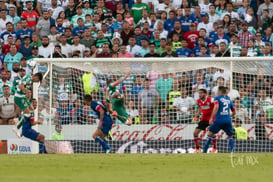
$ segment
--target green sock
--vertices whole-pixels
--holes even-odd
[[[19,118],[19,124],[17,126],[18,131],[19,130],[23,124],[25,120],[25,117],[21,115]]]

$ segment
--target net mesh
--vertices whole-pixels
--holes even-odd
[[[198,122],[194,124],[193,119],[198,109],[196,101],[199,97],[198,90],[202,88],[207,90],[210,97],[215,97],[219,86],[225,86],[230,87],[229,96],[234,102],[237,113],[234,120],[240,120],[241,124],[237,122],[233,124],[236,134],[235,151],[251,152],[255,151],[266,152],[273,150],[271,142],[273,129],[272,76],[273,61],[257,61],[253,60],[235,61],[192,59],[194,61],[157,59],[136,59],[132,61],[120,60],[91,59],[87,60],[73,60],[68,62],[60,61],[52,62],[52,68],[46,76],[43,82],[37,90],[38,96],[38,111],[39,119],[43,121],[43,125],[39,126],[39,131],[45,135],[47,140],[51,140],[57,123],[62,125],[62,132],[65,140],[70,142],[74,151],[79,153],[102,152],[101,146],[93,140],[92,133],[96,130],[99,120],[95,112],[88,106],[84,105],[83,96],[90,93],[94,99],[105,102],[105,89],[109,83],[124,77],[127,72],[131,71],[130,76],[116,87],[125,97],[124,103],[126,111],[133,122],[133,126],[128,126],[116,118],[112,130],[113,137],[108,138],[108,142],[113,148],[113,152],[118,153],[128,152],[133,153],[174,153],[193,152],[195,148],[193,134]],[[217,152],[228,152],[227,135],[221,130],[217,135]],[[201,148],[203,148],[208,128],[199,134]],[[247,139],[239,139],[245,130],[248,134]],[[52,106],[50,109],[50,99],[52,99]]]

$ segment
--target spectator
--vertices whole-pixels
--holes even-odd
[[[173,34],[175,34],[179,35],[180,41],[182,39],[185,32],[183,30],[182,32],[181,25],[181,24],[179,20],[176,20],[174,23],[174,30],[169,33],[168,36],[169,41],[173,36]]]
[[[142,47],[138,52],[136,56],[141,57],[143,57],[150,52],[149,47],[149,42],[147,38],[143,38],[141,41],[141,47]]]
[[[139,124],[140,120],[139,113],[137,109],[136,108],[135,102],[132,100],[130,100],[128,104],[127,112],[129,115],[129,116],[133,122],[133,124]]]
[[[119,14],[123,15],[125,12],[125,8],[124,10],[122,2],[117,2],[116,6],[116,10],[113,11],[113,17],[117,18],[116,17],[116,15]]]
[[[32,75],[32,71],[30,67],[27,63],[27,61],[26,57],[22,57],[24,58],[21,58],[20,63],[20,68],[24,69],[26,71],[26,75],[32,76],[30,75]]]
[[[172,50],[175,51],[181,47],[181,41],[178,34],[173,34],[172,41],[172,48],[173,46]]]
[[[149,13],[145,10],[142,11],[142,16],[141,20],[138,21],[137,25],[143,27],[143,26],[146,21],[149,25],[151,21],[150,22]]]
[[[249,40],[248,45],[248,51],[247,56],[250,57],[258,56],[259,55],[259,51],[257,47],[255,47],[254,42],[253,40]]]
[[[5,9],[1,9],[0,16],[0,34],[2,34],[5,30],[6,32],[6,24],[9,22],[13,23],[13,20],[12,19],[7,17],[7,14]]]
[[[121,38],[119,33],[117,32],[115,32],[111,41],[112,46],[113,45],[116,44],[120,45],[119,46],[123,44],[123,40]]]
[[[209,15],[206,13],[205,13],[201,15],[201,20],[203,21],[199,23],[197,29],[199,32],[203,27],[206,31],[206,36],[209,36],[210,32],[213,31],[213,23],[211,22],[209,22]]]
[[[40,55],[44,57],[45,58],[46,58],[50,57],[53,52],[53,46],[52,48],[49,44],[49,38],[47,36],[43,36],[42,39],[42,46],[41,46],[38,48],[39,54]]]
[[[167,45],[167,41],[164,37],[163,39],[160,39],[160,48],[159,46],[156,50],[156,53],[160,55],[160,56],[167,51],[167,47],[166,49]],[[172,43],[170,42],[168,43],[171,44],[172,47]]]
[[[214,36],[212,42],[213,40],[213,43],[219,46],[221,42],[222,43],[223,41],[227,46],[230,40],[230,38],[226,35],[224,31],[224,27],[220,25],[217,27],[217,34]]]
[[[255,124],[255,132],[256,140],[267,140],[269,139],[269,135],[267,133],[265,126],[266,119],[265,115],[261,113],[261,114],[258,115],[257,122]]]
[[[236,57],[240,57],[242,46],[237,42],[239,41],[238,36],[237,34],[234,34],[231,36],[231,40],[233,44],[232,47],[232,49],[233,55],[231,56]]]
[[[156,48],[159,48],[160,46],[160,40],[161,42],[160,34],[159,30],[155,30],[152,36],[153,38],[150,39],[150,42],[154,42],[156,46]],[[161,38],[164,39],[166,40],[166,38]]]
[[[99,51],[101,51],[103,45],[106,44],[110,45],[110,40],[104,37],[104,33],[100,30],[98,32],[98,36],[94,44],[95,44],[98,49],[99,47]]]
[[[109,46],[106,42],[106,44],[103,44],[102,48],[102,52],[97,55],[96,57],[99,58],[103,58],[112,57],[112,52],[111,54],[109,50]]]
[[[63,7],[59,6],[58,6],[57,2],[59,1],[56,0],[51,0],[51,6],[50,10],[52,10],[52,16],[51,16],[55,21],[59,15],[60,12],[64,11]]]
[[[173,10],[169,11],[169,17],[164,23],[164,29],[168,31],[169,33],[173,31],[174,30],[174,26],[176,19],[175,15],[175,11],[171,11]]]
[[[263,90],[259,90],[259,98],[256,99],[254,103],[254,105],[256,109],[256,113],[255,113],[257,118],[259,118],[259,117],[257,116],[262,115],[264,117],[265,121],[268,120],[272,122],[271,119],[273,118],[268,118],[268,116],[272,117],[272,111],[273,103],[271,98],[267,96],[266,90],[262,89]],[[262,118],[260,118],[260,119],[264,119]]]
[[[27,36],[31,37],[33,33],[33,30],[29,28],[28,29],[28,24],[26,20],[24,19],[22,19],[21,22],[22,25],[22,29],[17,30],[16,35],[17,39],[18,37],[22,42],[24,38],[26,36]]]
[[[172,51],[172,43],[170,42],[168,42],[166,46],[166,52],[162,53],[163,54],[159,57],[177,57],[179,56],[175,53],[177,52]]]
[[[27,10],[22,13],[21,18],[25,19],[27,21],[28,25],[29,28],[32,29],[36,26],[38,18],[38,14],[37,12],[33,10],[32,3],[31,1],[27,1],[26,4],[26,6]]]
[[[209,7],[209,22],[214,23],[219,21],[220,19],[220,18],[215,12],[215,5],[213,4],[212,3]]]
[[[14,25],[15,25],[16,27],[17,23],[19,23],[21,19],[20,19],[19,15],[18,17],[16,13],[16,8],[14,6],[10,6],[12,7],[9,7],[9,15],[7,15],[7,18],[12,19]]]
[[[0,125],[11,125],[15,124],[14,118],[17,117],[18,113],[19,113],[19,109],[15,103],[14,98],[14,96],[9,94],[11,91],[9,86],[8,85],[4,85],[3,88],[3,95],[0,99]]]
[[[126,47],[125,45],[121,45],[120,51],[121,49],[121,51],[118,56],[120,58],[132,58],[133,56],[131,53],[127,52]]]
[[[210,9],[211,3],[210,4],[209,0],[202,0],[204,1],[200,4],[201,14],[203,14],[207,13],[208,14]]]
[[[247,130],[242,127],[241,124],[242,126],[242,121],[238,118],[236,118],[234,123],[235,127],[234,125],[235,134],[235,138],[238,140],[247,140],[248,138],[248,134]]]
[[[149,24],[146,20],[146,23],[145,21],[142,27],[142,31],[141,34],[147,36],[150,40],[152,36],[152,33],[149,29]],[[158,38],[157,40],[159,40]]]
[[[142,0],[136,0],[136,2],[132,7],[132,13],[134,20],[135,24],[137,24],[141,18],[142,16],[142,11],[145,10],[149,13],[150,13],[150,10],[147,4],[143,3],[142,4]]]
[[[241,24],[242,28],[243,31],[238,34],[239,40],[239,44],[243,46],[241,47],[247,47],[249,40],[255,40],[255,35],[251,33],[248,31],[248,27],[246,23],[244,22]]]
[[[78,18],[77,21],[77,26],[73,28],[72,33],[74,35],[80,35],[78,36],[83,37],[84,32],[87,28],[88,29],[84,24],[84,22],[83,18]],[[90,35],[91,37],[91,34]]]
[[[62,18],[58,17],[56,20],[56,31],[58,35],[63,34],[65,31],[65,27],[63,26],[64,20]]]
[[[58,124],[56,124],[55,127],[55,131],[56,132],[52,133],[51,138],[51,140],[64,140],[64,135],[60,132],[62,132],[62,126]]]
[[[58,124],[64,125],[73,124],[72,120],[73,121],[74,121],[75,113],[73,106],[70,104],[68,104],[68,101],[61,100],[63,101],[60,102],[60,106],[57,108],[56,113],[55,119],[55,123]]]
[[[23,56],[26,57],[30,57],[32,54],[32,47],[30,45],[30,37],[26,36],[24,38],[24,43],[19,50],[20,54],[21,52]]]
[[[73,16],[72,16],[71,20],[70,20],[73,25],[73,27],[76,27],[77,25],[78,19],[80,18],[84,19],[82,20],[85,21],[85,15],[83,14],[82,7],[81,6],[77,6],[76,9],[76,14]]]
[[[134,57],[135,57],[137,53],[138,53],[141,48],[139,45],[136,45],[136,38],[133,36],[132,35],[129,39],[129,45],[126,46],[127,50],[127,52],[131,53]]]
[[[234,22],[230,22],[230,23],[227,30],[228,31],[226,35],[231,38],[233,36],[231,35],[238,34],[237,28],[237,24]]]
[[[81,44],[80,43],[80,37],[77,35],[75,35],[73,39],[73,43],[74,43],[71,47],[72,53],[74,53],[76,51],[80,51],[80,57],[84,56],[83,55],[84,49],[85,51],[85,46]]]
[[[9,23],[6,23],[6,31],[1,34],[1,39],[4,40],[4,44],[7,44],[7,39],[10,34],[13,38],[14,40],[16,38],[16,34],[13,30],[14,27],[13,26],[11,22],[7,22]]]
[[[186,39],[188,43],[188,48],[192,50],[194,47],[195,42],[198,38],[199,37],[199,33],[200,32],[196,31],[196,24],[192,23],[190,25],[190,31],[185,33],[184,35],[184,39]]]
[[[36,27],[36,33],[39,34],[40,37],[47,36],[50,34],[50,16],[48,11],[43,11],[42,19],[39,20]]]
[[[176,112],[173,108],[173,104],[175,99],[181,96],[181,92],[179,88],[179,84],[178,80],[174,80],[173,85],[173,89],[168,92],[167,96],[166,105],[165,103],[166,107],[167,112],[168,110],[170,121],[173,122],[177,121],[177,116]]]
[[[220,44],[220,48],[219,53],[215,56],[218,57],[230,57],[230,53],[225,42],[221,42]]]
[[[260,53],[261,51],[264,47],[265,46],[265,42],[263,41],[262,40],[262,34],[259,32],[256,33],[255,48],[256,46],[259,50]]]
[[[37,46],[33,46],[32,49],[32,55],[29,57],[27,57],[27,61],[32,65],[33,65],[33,59],[36,58],[43,58],[43,56],[39,55],[39,51],[38,50],[39,48]],[[35,64],[34,62],[34,66],[37,66]],[[45,63],[40,63],[43,64]],[[39,63],[38,66],[39,68]]]
[[[225,79],[223,77],[219,76],[217,79],[217,85],[216,86],[212,88],[211,93],[212,93],[212,97],[216,97],[217,95],[219,86],[225,86]]]
[[[14,63],[19,63],[21,59],[23,56],[19,51],[18,53],[17,48],[15,44],[11,44],[10,47],[10,53],[9,53],[5,56],[4,63],[4,69],[8,71],[11,71],[12,69],[13,62]]]
[[[54,51],[52,55],[53,58],[65,58],[67,57],[63,54],[62,53],[61,47],[59,44],[54,46]]]
[[[150,42],[149,45],[149,52],[147,55],[146,53],[144,57],[158,57],[160,56],[156,53],[155,52],[155,47],[156,49],[155,44],[154,42]]]
[[[265,33],[263,37],[262,38],[263,42],[267,43],[268,44],[269,44],[272,33],[272,29],[273,28],[269,27],[265,30]]]
[[[262,2],[261,6],[260,4],[257,12],[258,19],[258,23],[259,27],[262,27],[262,19],[263,11],[266,9],[268,9],[269,14],[269,18],[272,18],[273,14],[273,2],[272,4],[271,0],[265,0],[263,4]]]
[[[0,85],[0,96],[1,98],[4,94],[3,89],[4,85],[5,85],[9,86],[10,90],[10,91],[14,91],[13,88],[13,84],[12,82],[8,80],[8,76],[7,71],[3,70],[2,70],[1,74]]]
[[[178,123],[190,123],[192,120],[193,116],[193,112],[195,104],[195,100],[190,96],[188,94],[186,88],[181,88],[181,96],[175,99],[173,103],[173,108],[176,112],[177,110],[177,119]]]
[[[197,41],[198,41],[198,45],[194,48],[192,52],[193,52],[193,56],[199,57],[199,55],[200,57],[202,53],[201,52],[201,47],[204,47],[205,49],[205,55],[202,56],[206,56],[209,55],[209,51],[206,47],[205,45],[205,41],[204,37],[199,37]]]
[[[204,81],[204,77],[202,73],[200,72],[199,71],[196,75],[196,79],[193,81],[192,88],[194,98],[196,101],[199,97],[198,90],[201,89],[206,89],[208,92],[210,89],[208,85],[208,83],[205,79]]]
[[[140,91],[144,89],[143,83],[143,79],[141,75],[137,75],[136,78],[135,82],[131,90],[131,92],[130,92],[136,103],[138,102],[138,95]]]
[[[9,35],[7,38],[7,44],[5,44],[2,48],[2,53],[6,54],[5,55],[10,52],[10,47],[12,43],[13,45],[14,40],[12,35]],[[17,50],[19,50],[19,46],[16,46]]]
[[[32,42],[30,44],[30,46],[33,46],[31,47],[35,46],[39,47],[43,44],[42,43],[39,38],[38,34],[34,33],[33,33],[31,37],[33,38],[31,38]]]
[[[182,47],[181,48],[176,50],[176,55],[177,53],[178,57],[188,57],[192,56],[192,49],[191,51],[188,47],[188,44],[186,39],[182,39],[181,43]]]
[[[130,30],[130,26],[128,22],[126,20],[123,24],[123,28],[121,32],[121,38],[123,41],[123,45],[128,45],[129,39],[131,37],[134,35],[134,32],[131,28]]]
[[[150,88],[150,81],[147,77],[144,81],[144,89],[139,92],[138,97],[138,111],[140,111],[142,116],[144,115],[147,120],[151,123],[153,119],[154,111],[158,104],[160,99],[157,90]],[[139,123],[142,124],[144,123]]]
[[[161,78],[160,78],[156,81],[156,85],[155,87],[159,94],[161,99],[161,101],[165,103],[166,101],[168,92],[173,89],[173,85],[174,79],[170,77],[168,73],[164,73]]]
[[[233,4],[231,3],[226,3],[226,12],[221,15],[221,20],[223,20],[225,16],[226,15],[230,15],[230,18],[235,21],[240,20],[238,13],[233,11]]]
[[[242,123],[245,124],[249,124],[250,122],[250,120],[247,108],[242,108],[241,106],[241,102],[239,98],[236,98],[234,101],[236,112],[235,118],[237,118],[241,121],[241,125]]]
[[[192,16],[191,15],[191,11],[190,7],[185,7],[184,12],[185,10],[184,17],[183,15],[180,21],[183,22],[182,25],[182,30],[186,32],[189,32],[190,30],[190,26],[196,23],[198,21]]]
[[[43,15],[42,14],[43,11],[47,11],[51,8],[51,4],[52,5],[50,0],[44,0],[46,1],[40,0],[38,0],[37,3],[36,8],[39,15]]]
[[[160,38],[167,38],[168,34],[168,30],[167,32],[164,28],[164,23],[161,21],[160,20],[157,24],[157,30],[158,30],[160,34]]]
[[[64,13],[65,13],[65,18],[67,18],[70,22],[72,18],[75,14],[76,16],[76,11],[75,4],[74,0],[69,0],[68,6]]]

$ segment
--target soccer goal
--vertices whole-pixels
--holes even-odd
[[[101,146],[94,141],[91,134],[96,130],[99,120],[96,112],[83,102],[84,95],[91,95],[93,100],[106,101],[106,89],[109,84],[123,77],[131,70],[130,76],[115,88],[123,95],[123,102],[118,102],[124,105],[129,118],[134,122],[130,127],[117,118],[113,116],[114,124],[110,134],[106,138],[113,149],[112,153],[192,153],[196,147],[193,133],[202,117],[202,114],[197,115],[198,108],[197,101],[200,89],[206,90],[208,97],[217,97],[218,86],[225,86],[229,88],[228,96],[232,99],[237,112],[233,120],[235,139],[235,152],[273,152],[272,138],[273,126],[273,104],[272,100],[273,92],[273,57],[254,57],[220,58],[132,58],[128,59],[114,58],[57,59],[53,58],[35,59],[37,72],[42,67],[47,67],[47,72],[44,72],[44,80],[39,86],[35,85],[33,96],[38,99],[37,118],[43,121],[43,125],[39,125],[39,131],[45,135],[47,141],[56,140],[56,125],[61,125],[61,134],[59,139],[70,143],[74,153],[98,153],[102,152]],[[228,152],[227,135],[221,130],[217,135],[217,141],[216,148],[218,152]],[[208,129],[203,127],[198,136],[200,140],[200,148],[203,148]]]

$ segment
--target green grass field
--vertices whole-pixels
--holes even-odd
[[[145,155],[135,154],[118,155],[114,154],[109,155],[97,154],[75,155],[0,155],[0,182],[22,182],[45,182],[49,181],[60,182],[66,182],[73,181],[84,182],[88,181],[97,182],[150,182],[214,182],[253,182],[272,182],[273,158],[273,154],[257,154],[249,153],[247,154],[234,154],[232,166],[230,154],[215,154],[211,155],[199,154],[170,154],[166,155],[162,154]]]

